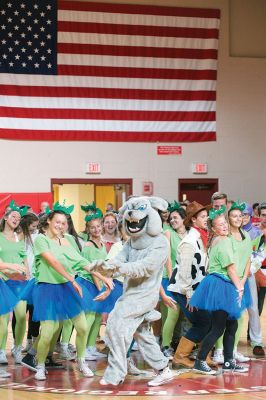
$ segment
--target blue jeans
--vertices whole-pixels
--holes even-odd
[[[185,336],[189,340],[195,343],[200,343],[208,333],[211,327],[211,315],[208,311],[202,310],[197,310],[194,308],[193,312],[190,312],[186,306],[187,300],[186,296],[178,293],[173,293],[175,299],[179,305],[181,309],[184,314],[192,324],[192,327],[188,331]]]

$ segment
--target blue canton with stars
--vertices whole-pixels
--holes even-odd
[[[14,0],[4,1],[0,0],[0,72],[23,74],[38,74],[53,75],[57,73],[57,3],[55,0],[42,0],[36,1],[26,0],[22,1]]]

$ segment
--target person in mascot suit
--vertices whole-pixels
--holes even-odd
[[[124,203],[119,211],[123,216],[124,229],[129,237],[122,250],[115,258],[106,262],[96,262],[91,265],[91,270],[101,272],[104,276],[114,277],[118,275],[124,276],[124,283],[123,294],[118,300],[109,316],[106,329],[106,343],[110,350],[108,358],[108,365],[100,382],[101,385],[117,385],[123,382],[127,373],[127,364],[126,360],[127,352],[134,336],[143,358],[157,373],[153,379],[148,382],[148,386],[159,386],[173,379],[173,374],[168,365],[168,360],[161,351],[150,329],[149,323],[158,317],[159,313],[154,310],[159,298],[159,293],[164,265],[169,253],[169,244],[162,232],[162,225],[158,210],[165,211],[169,203],[158,197],[133,197]]]

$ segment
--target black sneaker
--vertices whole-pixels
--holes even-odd
[[[26,367],[32,371],[38,372],[37,371],[37,361],[34,355],[28,353],[22,358],[21,365],[22,365]]]
[[[45,363],[45,368],[50,369],[63,369],[65,368],[63,364],[58,362],[54,360],[52,356],[47,356]]]
[[[194,368],[191,370],[197,373],[209,375],[213,375],[216,374],[216,371],[211,369],[208,365],[206,361],[201,361],[203,360],[196,359],[195,361]]]
[[[232,359],[232,360],[225,361],[225,362],[222,367],[222,370],[225,372],[235,372],[244,373],[249,371],[249,369],[248,367],[244,367],[237,364],[235,360]]]

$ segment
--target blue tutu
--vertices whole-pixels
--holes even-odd
[[[33,291],[36,287],[37,283],[35,279],[36,278],[34,278],[29,281],[28,281],[26,286],[24,288],[20,294],[19,299],[27,302],[27,304],[32,305],[33,305]]]
[[[198,286],[190,301],[190,305],[199,309],[211,311],[223,310],[229,314],[229,319],[239,319],[243,311],[251,306],[252,302],[248,281],[246,282],[242,299],[241,304],[238,303],[238,293],[232,281],[219,274],[214,273],[206,276]]]
[[[100,303],[103,303],[98,301],[92,300],[97,296],[98,296],[100,292],[97,288],[95,284],[90,281],[85,279],[81,277],[76,277],[76,281],[81,287],[83,291],[83,297],[85,305],[85,312],[92,312],[101,313],[105,312],[104,309],[103,305]]]
[[[3,315],[8,313],[12,311],[19,301],[19,300],[10,289],[6,283],[7,282],[0,279],[0,315]]]
[[[82,299],[74,288],[73,284],[70,282],[59,284],[42,283],[42,282],[35,286],[32,292],[32,296],[34,308],[32,321],[45,321],[49,320],[56,321],[63,321],[68,319],[72,319],[84,311],[85,304],[84,297]]]
[[[120,298],[123,293],[123,283],[115,279],[113,281],[115,285],[113,291],[112,289],[109,295],[104,301],[100,301],[103,310],[102,312],[106,313],[110,313],[113,309],[117,300]],[[100,292],[100,294],[106,291],[106,290],[105,286]]]
[[[167,278],[162,278],[162,280],[161,284],[164,290],[165,294],[175,300],[174,293],[169,291],[168,291],[167,287],[168,289],[169,283],[169,279]],[[161,295],[159,300],[162,301],[161,297]]]
[[[22,281],[18,280],[14,280],[10,279],[6,281],[5,281],[8,286],[15,296],[19,299],[20,299],[20,296],[25,287],[27,286],[28,282],[27,280]]]

